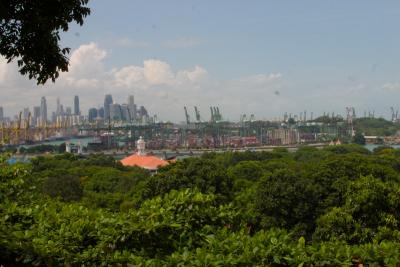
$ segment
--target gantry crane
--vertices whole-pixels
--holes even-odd
[[[200,112],[198,111],[197,106],[194,107],[196,119],[197,122],[201,122]]]
[[[186,123],[188,126],[190,123],[190,117],[187,110],[186,105],[184,108],[185,113]]]

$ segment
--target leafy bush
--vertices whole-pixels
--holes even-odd
[[[285,151],[207,154],[199,158],[192,158],[172,164],[152,176],[144,169],[124,167],[109,156],[91,155],[88,159],[68,154],[35,158],[30,164],[7,165],[7,156],[0,156],[0,264],[7,266],[237,266],[352,266],[359,264],[374,266],[397,266],[400,261],[400,233],[398,229],[400,217],[400,153],[392,150],[367,153],[361,147],[344,145],[320,150],[303,148],[294,153]]]
[[[54,198],[59,197],[63,200],[68,202],[69,201],[77,201],[81,199],[83,195],[83,188],[80,182],[79,177],[73,176],[67,174],[65,175],[60,175],[48,177],[44,183],[43,189],[44,193]]]

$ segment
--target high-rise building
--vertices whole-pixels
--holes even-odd
[[[44,97],[42,97],[41,100],[40,112],[40,116],[42,123],[48,122],[47,121],[47,107],[46,98]]]
[[[28,119],[30,112],[29,108],[24,108],[23,113],[23,117],[24,119]]]
[[[97,113],[99,118],[104,118],[104,108],[102,107],[98,109],[98,113]]]
[[[4,114],[3,107],[0,107],[0,121],[3,121],[4,119]]]
[[[131,116],[130,115],[128,104],[123,104],[120,106],[121,112],[121,118],[123,121],[127,121],[132,120]]]
[[[104,106],[104,117],[107,121],[110,117],[110,106],[113,102],[112,96],[109,94],[107,95],[105,95]]]
[[[143,106],[141,106],[138,111],[137,113],[138,117],[137,119],[140,121],[144,122],[148,121],[149,117],[148,113],[145,107]]]
[[[40,107],[38,106],[34,106],[33,109],[33,115],[34,121],[38,120],[36,119],[40,117]]]
[[[57,100],[56,109],[56,114],[57,116],[62,115],[61,108],[62,108],[60,103],[60,99],[58,98],[57,98],[56,102]]]
[[[98,114],[98,110],[95,108],[90,108],[88,114],[89,123],[90,122],[92,122],[97,118]]]
[[[143,106],[141,106],[138,113],[139,113],[139,115],[141,118],[144,117],[148,116],[148,113],[145,107]]]
[[[134,103],[134,96],[133,95],[129,95],[128,98],[128,105],[133,105]]]
[[[120,105],[116,103],[114,104],[109,105],[110,113],[109,117],[110,115],[111,120],[122,120],[122,114],[121,110],[122,110]]]
[[[38,120],[40,117],[40,106],[34,106],[33,109],[33,120],[32,120],[34,125],[37,125],[38,124]]]
[[[134,102],[134,96],[132,95],[131,94],[128,98],[128,104],[127,106],[129,114],[127,115],[130,115],[126,118],[129,120],[130,119],[132,121],[136,119],[137,109],[136,111],[136,106]]]
[[[76,95],[74,98],[74,115],[80,115],[80,107],[79,100],[79,96]]]
[[[56,112],[53,111],[51,115],[51,122],[53,122],[53,123],[57,121],[57,117]],[[60,117],[62,117],[61,114]]]
[[[67,116],[71,116],[72,115],[72,111],[71,107],[66,107],[66,111],[65,112]]]

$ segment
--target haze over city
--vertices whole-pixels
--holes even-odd
[[[7,64],[4,58],[0,58],[0,83],[1,95],[0,106],[4,107],[5,116],[13,116],[25,107],[37,106],[42,96],[46,96],[49,109],[55,111],[57,98],[71,106],[74,95],[79,95],[82,113],[86,114],[89,108],[102,106],[105,94],[112,94],[115,102],[125,102],[128,95],[134,95],[136,101],[144,105],[162,120],[184,121],[183,106],[198,106],[202,113],[207,114],[209,106],[219,106],[226,119],[238,120],[241,113],[254,114],[259,118],[274,118],[286,112],[297,114],[305,109],[316,114],[326,111],[344,114],[346,106],[353,106],[359,114],[366,110],[375,110],[378,116],[390,117],[389,106],[398,107],[397,101],[400,97],[400,85],[398,64],[400,57],[398,50],[400,39],[397,29],[400,21],[400,2],[396,1],[361,1],[344,2],[322,1],[252,1],[251,3],[240,1],[150,1],[145,2],[122,0],[117,3],[110,1],[92,1],[89,5],[93,13],[86,19],[84,27],[74,26],[62,37],[62,44],[72,48],[70,59],[70,72],[62,74],[56,82],[40,86],[17,72],[16,64]]]

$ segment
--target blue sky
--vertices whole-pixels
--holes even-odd
[[[318,69],[322,67],[327,69],[338,68],[337,72],[345,72],[368,71],[375,65],[384,65],[387,75],[396,74],[394,68],[400,56],[399,52],[400,36],[398,30],[400,19],[400,3],[396,1],[267,1],[140,1],[122,0],[116,1],[99,0],[91,2],[92,14],[87,20],[83,28],[76,27],[65,39],[66,43],[75,47],[85,42],[94,41],[113,49],[112,44],[106,42],[114,39],[129,38],[134,41],[151,43],[152,47],[114,50],[110,63],[124,65],[134,61],[138,63],[148,58],[160,58],[172,63],[176,68],[189,66],[194,63],[205,66],[218,76],[229,77],[257,72],[273,71],[290,72],[302,74],[302,68]],[[168,40],[175,40],[180,38],[191,38],[197,40],[200,44],[184,49],[174,49],[164,48],[157,45]],[[74,32],[80,32],[80,37],[73,36]]]
[[[62,43],[76,50],[87,44],[95,44],[95,48],[107,53],[99,62],[106,73],[117,72],[127,66],[142,66],[146,60],[156,60],[168,64],[171,74],[178,76],[178,72],[193,71],[196,65],[205,71],[207,77],[189,84],[181,81],[142,84],[129,83],[124,90],[120,88],[114,92],[111,84],[97,83],[98,96],[93,102],[82,100],[85,109],[100,101],[106,92],[115,93],[117,101],[123,102],[126,94],[134,93],[136,98],[155,112],[164,114],[164,119],[183,120],[183,105],[198,105],[206,111],[209,105],[220,105],[227,118],[238,119],[240,113],[253,113],[260,118],[271,118],[279,116],[285,111],[297,113],[306,109],[315,113],[326,111],[344,113],[346,106],[354,106],[360,115],[364,110],[373,109],[380,115],[389,116],[389,106],[396,106],[400,97],[399,61],[400,57],[400,1],[375,1],[367,0],[331,1],[313,0],[291,1],[286,0],[272,1],[205,0],[201,1],[155,0],[143,1],[121,0],[116,1],[102,0],[93,0],[89,3],[92,10],[83,27],[73,25],[69,32],[63,35]],[[53,98],[66,89],[59,85],[49,85],[50,89],[37,89],[31,95],[47,93]],[[70,89],[79,93],[86,89],[70,85]],[[180,86],[189,88],[185,92]],[[10,105],[11,110],[17,107]]]

